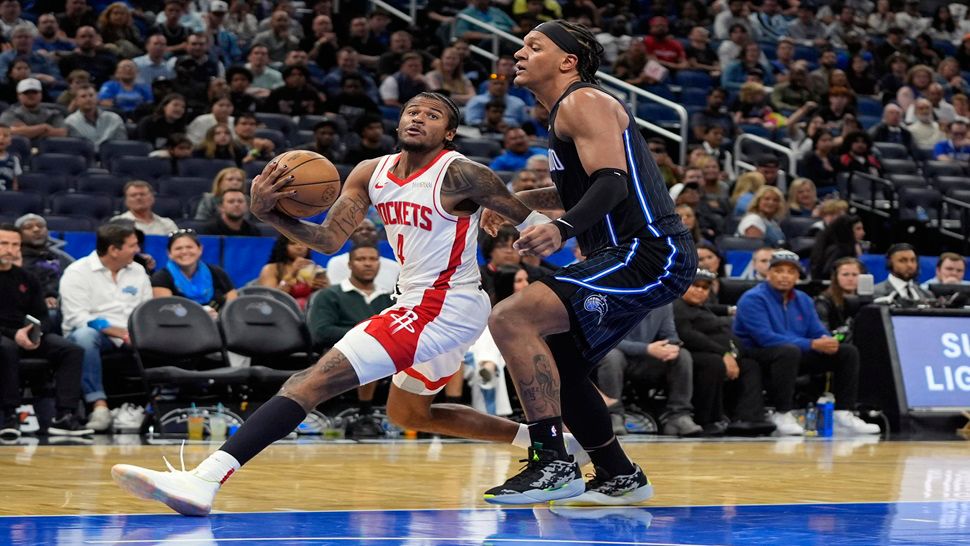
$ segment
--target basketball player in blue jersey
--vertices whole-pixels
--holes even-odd
[[[620,505],[641,502],[652,496],[652,486],[640,468],[628,459],[613,433],[606,405],[588,376],[596,363],[651,311],[676,299],[690,286],[696,269],[696,253],[689,233],[679,220],[661,175],[628,107],[598,86],[595,77],[602,48],[587,28],[561,20],[542,23],[524,37],[524,45],[517,53],[515,84],[529,89],[550,112],[549,163],[555,187],[520,192],[517,197],[534,210],[564,209],[566,213],[551,223],[540,223],[523,229],[514,247],[523,255],[545,256],[562,248],[565,241],[575,236],[586,260],[561,269],[495,306],[488,325],[510,369],[528,420],[531,440],[529,463],[521,473],[485,493],[485,500],[497,504],[519,504],[552,501],[556,504]],[[564,422],[588,452],[597,472],[580,495],[571,494],[580,471],[564,448],[562,432]],[[504,220],[488,210],[482,220],[485,230],[492,231]]]

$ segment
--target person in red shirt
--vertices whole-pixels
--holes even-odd
[[[680,70],[688,68],[685,50],[680,42],[669,35],[669,27],[668,20],[660,15],[650,19],[649,23],[650,33],[644,39],[647,54],[669,70]]]

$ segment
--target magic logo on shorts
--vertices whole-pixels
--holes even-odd
[[[597,327],[608,312],[608,303],[606,295],[594,294],[587,297],[584,302],[583,306],[586,311],[598,313],[599,317],[597,321]]]

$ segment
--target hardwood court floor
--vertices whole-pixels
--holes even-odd
[[[628,452],[650,476],[657,490],[650,506],[674,506],[970,500],[970,442],[927,442],[782,439],[766,441],[656,441],[625,443]],[[394,444],[295,443],[274,445],[229,480],[215,502],[216,511],[234,512],[304,510],[333,510],[481,508],[487,506],[481,499],[482,492],[518,470],[523,452],[510,446],[494,444],[402,441]],[[0,515],[166,513],[166,507],[127,496],[115,487],[110,477],[111,465],[123,462],[163,470],[163,454],[178,468],[178,445],[0,446]],[[217,443],[185,446],[185,463],[190,468],[217,447]]]

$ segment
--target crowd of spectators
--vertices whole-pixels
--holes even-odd
[[[44,215],[7,215],[17,229],[0,229],[0,249],[19,246],[18,263],[38,281],[14,315],[2,317],[5,374],[18,353],[49,354],[58,376],[59,431],[84,431],[79,415],[86,412],[88,429],[106,430],[112,421],[101,379],[101,355],[127,344],[127,315],[150,296],[183,295],[216,312],[236,292],[225,271],[203,261],[199,233],[227,236],[266,234],[248,213],[246,180],[266,161],[286,149],[312,149],[344,167],[394,151],[396,112],[412,96],[428,89],[448,94],[463,108],[458,149],[500,173],[515,192],[551,184],[546,156],[549,111],[514,84],[514,49],[501,43],[494,61],[474,54],[471,46],[490,48],[492,38],[459,13],[522,37],[539,22],[561,17],[590,26],[605,49],[602,70],[626,82],[679,102],[690,111],[688,155],[679,158],[669,140],[652,136],[648,143],[679,214],[695,239],[703,272],[683,299],[639,326],[594,374],[622,434],[627,384],[647,398],[658,385],[669,395],[658,414],[662,432],[677,435],[799,433],[791,413],[795,373],[838,368],[835,386],[838,421],[849,431],[872,431],[847,412],[856,398],[858,354],[829,336],[851,320],[850,298],[865,267],[857,258],[868,248],[862,219],[850,214],[844,177],[854,173],[887,177],[896,159],[952,164],[970,173],[970,10],[963,3],[917,2],[742,0],[607,3],[596,0],[434,0],[425,4],[412,27],[363,2],[306,1],[199,0],[22,2],[1,0],[0,10],[0,192],[34,192],[24,173],[48,168],[40,159],[47,147],[73,139],[90,142],[89,173],[117,175],[123,184],[98,231],[98,250],[73,262],[48,235]],[[339,320],[349,325],[375,298],[392,291],[398,268],[395,261],[371,256],[382,229],[369,221],[353,236],[354,251],[334,258],[325,274],[309,260],[307,247],[279,237],[255,283],[282,290],[308,309],[318,291],[329,305],[353,300],[354,311]],[[494,302],[555,269],[551,264],[513,252],[514,229],[483,242],[483,283]],[[914,282],[917,247],[890,250],[891,275],[876,297],[925,301],[934,296]],[[732,243],[755,250],[750,268],[734,275],[764,283],[734,306],[717,302]],[[164,163],[166,176],[135,178],[105,152],[122,140],[146,143],[141,156]],[[482,406],[494,412],[494,378],[504,378],[500,358],[486,341],[470,375]],[[755,320],[787,297],[814,319],[805,332],[775,332]],[[733,142],[741,133],[763,136],[790,148],[797,160],[794,168],[773,153],[742,153],[755,169],[738,169]],[[211,186],[171,208],[171,186],[182,176],[198,178],[193,161],[212,161]],[[168,264],[158,269],[138,245],[142,235],[168,235]],[[789,283],[797,275],[831,282],[813,306]],[[41,313],[44,331],[65,333],[36,345],[24,337],[23,315]],[[962,282],[961,256],[942,255],[936,280]],[[105,275],[131,277],[129,291],[96,284]],[[8,418],[18,398],[4,390],[2,410]],[[366,414],[374,393],[365,389],[358,398]],[[335,330],[313,337],[319,346],[329,344]],[[807,269],[780,249],[793,250],[809,263]],[[360,434],[380,433],[365,419]],[[88,403],[76,416],[74,396]],[[0,277],[14,278],[18,269],[5,268]],[[74,343],[82,353],[60,348]]]

